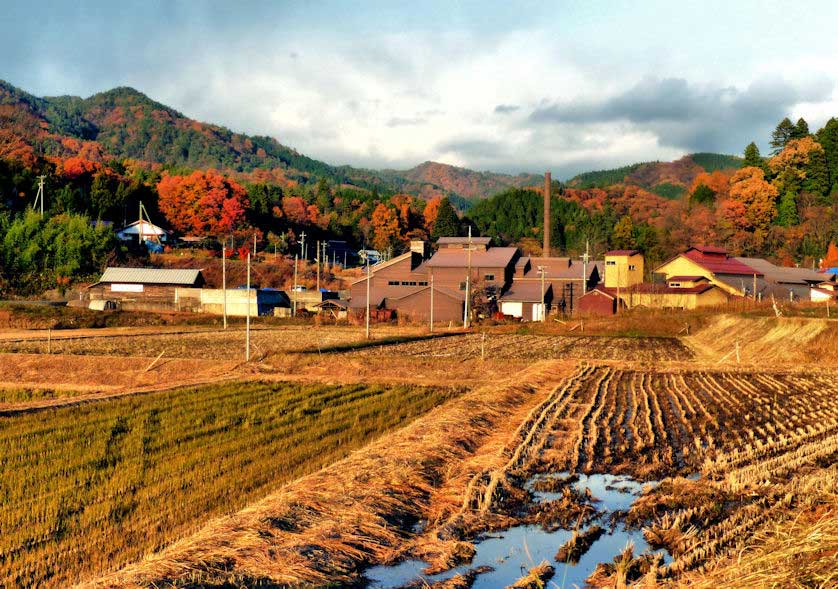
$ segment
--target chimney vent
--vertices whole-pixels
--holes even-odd
[[[543,257],[550,257],[550,203],[551,181],[551,172],[549,171],[545,172],[544,188],[544,216],[543,239]]]

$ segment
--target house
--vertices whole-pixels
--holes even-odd
[[[517,260],[513,280],[513,286],[520,283],[541,282],[541,274],[543,270],[545,284],[552,286],[553,306],[563,311],[572,312],[575,308],[577,300],[587,291],[593,288],[600,282],[604,265],[603,261],[593,261],[586,264],[568,257],[535,257],[523,256]]]
[[[151,240],[167,242],[167,233],[164,229],[145,220],[139,220],[127,225],[116,233],[117,238],[123,241],[137,241],[141,242],[147,240]]]
[[[643,282],[644,274],[644,256],[637,250],[613,250],[605,253],[605,260],[604,265],[605,269],[604,286],[607,288],[626,288]]]
[[[831,281],[824,281],[810,287],[810,300],[813,302],[833,302],[838,301],[838,283]]]
[[[400,296],[386,299],[383,307],[396,311],[397,315],[415,321],[431,321],[430,311],[433,307],[433,322],[461,322],[464,316],[465,292],[447,287],[434,285],[423,287]]]
[[[201,270],[189,269],[127,268],[108,267],[98,282],[88,287],[87,292],[92,308],[101,307],[102,303],[93,301],[110,301],[120,308],[128,310],[166,311],[177,311],[176,292],[178,288],[201,288],[205,283]]]
[[[758,258],[736,257],[735,259],[760,272],[763,276],[757,279],[757,287],[756,291],[757,297],[764,299],[772,296],[778,299],[805,301],[811,300],[811,287],[818,284],[824,280],[825,275],[805,268],[787,267],[777,266],[766,260]]]
[[[619,289],[599,285],[580,298],[579,310],[584,313],[603,315],[615,314],[619,308],[647,307],[652,308],[690,310],[702,307],[720,306],[728,303],[728,295],[702,277],[693,281],[688,281],[681,278],[665,283],[642,283]]]
[[[700,276],[729,295],[738,296],[751,296],[754,291],[754,285],[755,281],[759,290],[759,280],[763,278],[763,273],[739,260],[728,255],[723,248],[704,246],[693,246],[664,263],[654,270],[655,275],[663,276],[667,282],[671,277]]]
[[[504,315],[535,321],[542,321],[553,300],[552,284],[545,281],[543,294],[541,282],[529,281],[515,281],[510,289],[499,298],[499,311]]]
[[[351,282],[349,298],[351,307],[357,309],[366,307],[367,283],[369,278],[370,303],[373,308],[381,307],[385,298],[396,299],[428,286],[429,280],[424,257],[426,247],[424,241],[413,241],[408,252],[393,258],[385,262],[380,262],[368,268],[369,275]]]
[[[591,315],[612,315],[616,314],[618,301],[616,294],[607,291],[603,285],[598,285],[579,298],[577,310],[581,313]]]

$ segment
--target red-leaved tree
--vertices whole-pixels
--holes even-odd
[[[243,227],[245,220],[245,209],[248,204],[247,193],[241,185],[214,170],[194,171],[190,176],[172,176],[165,174],[157,186],[159,197],[159,207],[168,220],[172,227],[183,233],[205,236],[221,236]]]

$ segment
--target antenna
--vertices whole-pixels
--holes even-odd
[[[40,204],[40,213],[43,218],[44,212],[44,184],[46,176],[45,175],[41,175],[37,177],[38,179],[38,188],[35,200],[33,204],[33,210],[37,210]]]

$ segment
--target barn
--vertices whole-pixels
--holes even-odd
[[[200,288],[206,283],[201,270],[193,269],[127,268],[108,267],[98,282],[87,288],[91,308],[105,308],[104,302],[110,301],[118,307],[127,310],[152,311],[178,311],[176,293],[179,288]]]

